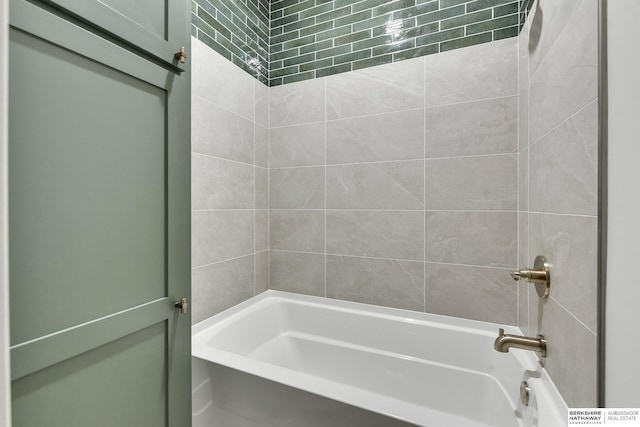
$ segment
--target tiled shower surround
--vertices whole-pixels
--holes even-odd
[[[508,274],[517,264],[517,90],[517,42],[515,38],[467,49],[276,87],[270,89],[270,288],[512,324],[517,322],[517,291]],[[474,72],[459,67],[460,63],[468,63]]]
[[[529,335],[543,333],[549,341],[549,356],[542,360],[570,407],[596,406],[597,122],[597,0],[562,2],[543,0],[535,5],[519,37],[270,88],[258,82],[194,39],[193,127],[193,293],[194,321],[201,320],[268,288],[516,325]],[[512,269],[530,267],[536,255],[545,255],[553,265],[551,297],[542,302],[529,284],[515,283],[508,274]]]
[[[195,37],[264,83],[273,86],[345,72],[517,36],[533,0],[270,0],[192,0],[192,32]]]

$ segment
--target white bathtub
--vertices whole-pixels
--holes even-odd
[[[492,347],[500,325],[495,324],[274,291],[269,291],[193,326],[193,427],[280,426],[385,426],[416,425],[434,427],[529,427],[534,426],[553,427],[566,425],[566,406],[544,370],[531,352],[515,349],[508,353],[499,353]],[[532,391],[529,405],[524,407],[519,398],[520,382],[527,380]],[[522,334],[518,328],[504,327],[507,333]]]

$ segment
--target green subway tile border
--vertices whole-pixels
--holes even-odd
[[[192,34],[263,83],[274,86],[341,73],[442,52],[517,36],[523,26],[534,0],[257,0],[192,0]]]

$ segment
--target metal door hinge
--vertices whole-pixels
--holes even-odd
[[[176,302],[174,305],[175,307],[180,309],[180,313],[182,314],[186,314],[187,312],[188,304],[186,298],[181,298],[181,300]]]
[[[187,55],[185,47],[181,47],[179,52],[177,52],[174,56],[174,58],[179,60],[180,63],[185,63],[187,58]]]

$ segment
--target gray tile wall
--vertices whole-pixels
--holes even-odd
[[[550,299],[540,301],[532,287],[520,284],[519,304],[519,325],[528,335],[544,334],[549,343],[548,356],[542,362],[570,407],[596,407],[597,350],[597,246],[598,84],[598,0],[567,2],[540,0],[535,3],[519,38],[520,112],[520,192],[519,199],[520,267],[530,266],[536,255],[544,254],[552,264],[552,285]]]
[[[270,88],[270,288],[374,304],[512,324],[518,323],[517,289],[507,273],[517,265],[518,203],[518,107],[517,38],[498,42]]]
[[[199,322],[268,288],[269,251],[268,228],[268,87],[248,75],[198,40],[192,38],[192,235],[192,322]]]

